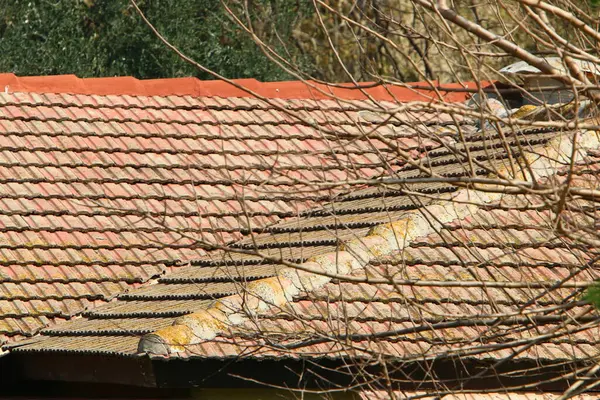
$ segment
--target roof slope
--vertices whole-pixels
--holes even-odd
[[[268,227],[264,232],[239,242],[234,248],[301,263],[312,257],[328,254],[341,258],[349,250],[354,258],[366,257],[364,268],[354,268],[353,281],[305,276],[292,302],[267,293],[270,307],[260,307],[249,301],[257,282],[273,282],[264,278],[277,275],[285,293],[289,276],[282,273],[283,266],[252,254],[212,253],[189,266],[160,278],[157,283],[122,295],[118,300],[87,313],[84,318],[48,329],[36,340],[13,351],[29,353],[95,353],[135,356],[141,336],[158,344],[140,347],[177,358],[354,357],[372,359],[384,355],[398,360],[422,362],[443,357],[461,356],[463,360],[499,359],[510,356],[513,361],[529,360],[535,363],[586,362],[598,357],[600,318],[592,306],[578,299],[582,287],[600,276],[593,249],[557,236],[551,209],[535,204],[535,197],[490,195],[483,203],[491,207],[474,209],[465,201],[463,211],[441,208],[427,194],[476,195],[472,192],[447,185],[424,182],[373,188],[353,192],[325,208],[306,212],[303,216]],[[421,164],[444,177],[470,176],[457,149],[468,150],[474,160],[481,160],[481,171],[507,168],[509,154],[502,138],[477,133],[465,137],[466,146],[433,150]],[[561,159],[571,138],[569,134],[540,129],[509,134],[510,157],[527,157],[540,178],[562,179],[557,164],[549,165],[550,154]],[[404,244],[396,244],[403,251],[377,250],[388,245],[380,227],[396,227],[393,221],[408,221],[424,211],[437,211],[438,233],[431,229],[409,235]],[[598,153],[592,150],[580,154],[575,183],[597,186]],[[243,298],[241,306],[249,316],[230,315],[224,327],[212,310],[226,303],[235,306],[236,295]],[[407,179],[421,176],[417,166],[407,166],[394,176]],[[502,205],[527,205],[529,200],[535,208],[504,210]],[[306,265],[323,265],[324,260],[312,258]],[[591,135],[590,148],[599,144]],[[333,264],[341,269],[341,260]]]
[[[363,128],[371,125],[355,111],[359,103],[278,99],[267,102],[250,99],[178,96],[148,97],[18,93],[0,93],[0,302],[0,343],[31,335],[46,326],[102,304],[122,292],[179,265],[181,261],[199,258],[205,252],[196,244],[200,241],[223,244],[241,238],[241,230],[257,230],[331,197],[336,191],[315,189],[310,183],[373,177],[400,166],[382,140],[365,137]],[[409,151],[426,146],[428,142],[397,120],[384,123],[383,136],[397,140],[402,149]],[[440,122],[434,116],[429,123]]]

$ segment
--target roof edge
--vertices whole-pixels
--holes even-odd
[[[371,260],[400,251],[417,238],[437,232],[443,224],[462,219],[477,212],[480,205],[501,201],[503,194],[501,186],[480,185],[471,189],[461,189],[422,208],[407,212],[404,218],[370,228],[366,236],[342,243],[335,251],[314,257],[296,267],[283,267],[276,276],[250,282],[245,291],[216,300],[209,308],[176,319],[172,325],[141,337],[138,346],[138,352],[162,355],[184,352],[187,346],[210,340],[227,331],[232,326],[240,325],[260,313],[274,307],[283,307],[302,291],[309,292],[319,289],[331,281],[332,277],[347,275],[366,266]],[[522,174],[536,180],[552,175],[573,153],[579,160],[585,156],[581,150],[600,147],[598,135],[592,130],[579,134],[579,151],[573,152],[573,136],[559,133],[542,147],[523,152],[529,167],[518,164],[514,170],[509,165],[498,168],[496,176],[509,180]],[[536,175],[530,177],[530,171]]]
[[[138,79],[130,76],[89,78],[80,78],[75,75],[31,76],[19,77],[12,73],[0,73],[0,89],[7,93],[13,92],[54,93],[93,95],[171,96],[242,97],[256,97],[227,82],[218,80],[202,80],[192,77],[153,79]],[[431,101],[438,98],[435,91],[439,91],[445,101],[454,102],[465,101],[478,85],[472,82],[446,84],[442,85],[436,81],[431,82],[434,86],[427,82],[415,82],[399,85],[379,84],[371,82],[359,83],[360,87],[352,83],[330,85],[309,81],[261,82],[255,79],[234,79],[233,82],[248,89],[265,98],[292,99],[308,99],[319,100],[340,98],[346,100],[365,100],[369,98],[364,93],[379,101]],[[488,81],[479,85],[489,85]]]

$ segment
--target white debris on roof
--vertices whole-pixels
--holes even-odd
[[[519,61],[503,68],[499,71],[515,83],[516,80],[521,83],[526,92],[523,97],[523,105],[557,104],[566,103],[573,100],[574,95],[571,87],[567,86],[561,81],[544,74],[536,67],[531,65],[524,61]],[[573,62],[592,82],[596,82],[600,76],[600,66],[590,61],[580,60],[574,59]],[[548,57],[543,59],[560,74],[565,75],[571,75],[569,69],[560,57]]]
[[[542,72],[536,67],[531,65],[524,61],[520,61],[502,68],[499,72],[504,74],[517,75],[538,74]],[[582,72],[596,75],[600,75],[600,66],[590,61],[580,60],[574,59],[573,61]],[[562,74],[569,75],[569,70],[564,64],[562,59],[558,57],[547,57],[543,59],[552,67]]]

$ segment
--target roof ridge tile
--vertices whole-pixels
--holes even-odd
[[[374,100],[395,102],[416,100],[429,101],[436,98],[438,93],[443,93],[446,101],[465,101],[468,93],[454,90],[465,87],[475,87],[472,83],[445,84],[443,88],[437,81],[432,82],[439,91],[423,89],[432,85],[428,82],[415,82],[398,85],[375,85],[371,82],[359,83],[362,87],[358,89],[356,84],[351,83],[330,85],[312,81],[291,81],[261,82],[255,79],[232,79],[233,84],[220,80],[203,80],[193,77],[150,79],[139,79],[129,76],[80,78],[74,75],[32,76],[19,77],[11,73],[0,73],[0,88],[4,92],[58,93],[93,95],[166,96],[216,97],[233,98],[256,98],[253,94],[238,88],[234,84],[244,87],[264,98],[272,99],[327,100],[336,102],[339,98],[343,101],[352,100],[370,101],[363,92],[368,93]]]

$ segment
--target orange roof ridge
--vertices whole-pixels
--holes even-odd
[[[58,93],[93,95],[119,95],[152,96],[184,95],[214,97],[254,97],[224,81],[214,80],[201,80],[194,77],[154,79],[139,79],[129,76],[118,77],[80,78],[75,75],[31,76],[19,77],[12,73],[0,73],[0,90],[8,92]],[[318,91],[315,86],[332,96],[348,100],[364,100],[368,98],[351,83],[332,86],[309,81],[310,85],[302,81],[261,82],[255,79],[236,79],[232,80],[266,98],[293,99],[309,99],[320,100],[333,98]],[[407,83],[419,89],[386,85],[377,85],[371,82],[365,82],[363,90],[376,100],[387,101],[429,101],[436,96],[433,90],[426,90],[431,85],[426,82]],[[473,89],[477,86],[473,83],[455,83],[441,85],[445,101],[458,102],[466,100],[469,94],[465,91],[455,91],[465,87]],[[433,84],[438,85],[436,80]]]

